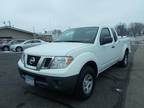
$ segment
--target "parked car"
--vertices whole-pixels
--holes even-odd
[[[10,49],[11,44],[12,45],[19,44],[25,41],[24,39],[14,39],[16,40],[5,41],[0,44],[0,49],[2,49],[2,51],[9,51]]]
[[[57,41],[47,44],[27,49],[24,51],[18,63],[19,71],[21,76],[27,84],[34,86],[45,86],[51,89],[62,91],[73,92],[81,99],[86,99],[91,96],[95,85],[96,78],[99,74],[113,65],[117,63],[125,68],[128,64],[128,56],[131,51],[130,46],[130,42],[128,37],[119,37],[114,29],[109,27],[84,27],[80,28],[75,28],[64,31]]]
[[[26,40],[21,43],[15,44],[10,46],[10,49],[13,51],[20,52],[27,48],[32,47],[46,43],[45,41],[38,39],[32,39],[30,40]]]

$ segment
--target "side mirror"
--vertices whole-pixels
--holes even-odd
[[[111,37],[106,37],[108,36],[104,37],[101,39],[100,40],[100,45],[105,45],[103,44],[111,43],[113,41]]]

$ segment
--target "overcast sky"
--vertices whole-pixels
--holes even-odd
[[[113,26],[118,23],[123,22],[127,23],[134,22],[143,22],[144,24],[144,0],[0,0],[0,26],[4,25],[3,24],[3,21],[7,21],[10,20],[13,26],[32,31],[34,27],[36,32],[40,32],[44,30],[61,29],[63,30],[67,28],[73,27],[86,26],[107,25],[107,24]]]

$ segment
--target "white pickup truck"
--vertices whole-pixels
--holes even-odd
[[[131,51],[130,46],[129,37],[119,37],[114,29],[109,27],[83,27],[79,28],[75,28],[64,31],[57,41],[50,43],[26,49],[23,53],[18,63],[19,72],[21,76],[27,84],[34,86],[44,87],[48,87],[49,89],[61,91],[74,92],[79,98],[83,99],[87,99],[92,94],[95,84],[96,78],[99,74],[113,65],[118,63],[125,68],[128,64],[128,56]]]

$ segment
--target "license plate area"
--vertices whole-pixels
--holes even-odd
[[[25,76],[25,83],[29,85],[34,86],[35,85],[34,82],[34,78],[32,76],[26,75]]]

